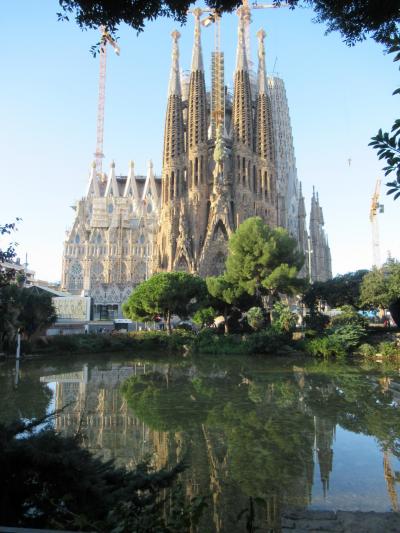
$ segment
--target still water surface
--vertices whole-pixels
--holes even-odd
[[[316,509],[369,510],[381,511],[398,510],[400,477],[400,378],[398,369],[320,362],[298,359],[199,358],[195,360],[132,359],[125,355],[118,357],[47,358],[41,361],[26,361],[21,363],[17,388],[14,367],[10,362],[0,365],[0,420],[9,421],[17,417],[32,418],[65,407],[55,422],[56,429],[65,435],[73,435],[80,425],[84,436],[84,445],[94,453],[130,468],[149,456],[156,468],[171,465],[184,457],[189,464],[183,480],[187,495],[209,495],[208,506],[203,517],[202,531],[242,531],[240,513],[254,505],[257,519],[272,526],[281,509],[288,507]]]

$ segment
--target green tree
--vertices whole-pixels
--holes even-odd
[[[197,276],[182,272],[164,272],[153,275],[149,280],[143,282],[137,286],[123,305],[123,312],[125,316],[134,320],[140,320],[142,321],[153,320],[156,315],[161,315],[164,319],[167,325],[168,332],[171,333],[171,318],[174,314],[184,318],[191,315],[205,298],[207,293],[204,280]]]
[[[56,315],[50,295],[44,293],[38,294],[27,288],[22,288],[14,284],[11,284],[0,288],[0,337],[4,348],[9,350],[20,327],[28,338],[41,332],[56,321]]]
[[[263,296],[268,296],[272,301],[278,299],[278,293],[294,294],[302,287],[304,282],[297,277],[304,261],[303,255],[298,251],[296,241],[290,237],[287,231],[282,228],[271,228],[264,223],[261,217],[253,217],[244,221],[230,238],[228,246],[229,250],[226,265],[226,279],[233,286],[259,299]]]
[[[16,257],[16,253],[15,249],[16,243],[8,243],[4,249],[0,248],[0,288],[9,284],[15,277],[15,270],[5,267],[5,263],[9,263],[13,261]],[[0,236],[9,235],[16,230],[16,225],[19,220],[17,217],[16,222],[0,225]]]
[[[380,269],[375,268],[364,277],[361,287],[361,303],[365,306],[372,308],[379,308],[383,309],[388,308],[396,324],[400,327],[400,263],[393,260],[391,260]]]
[[[358,308],[361,306],[360,301],[360,289],[362,281],[368,270],[358,270],[358,271],[347,273],[342,275],[338,275],[331,279],[324,282],[314,282],[306,291],[303,297],[304,303],[311,309],[316,309],[319,302],[326,302],[331,308],[341,307],[345,305],[349,305]]]
[[[230,325],[230,317],[234,309],[238,308],[244,292],[241,288],[228,281],[225,275],[219,275],[221,276],[210,277],[206,278],[206,283],[209,294],[212,297],[213,307],[224,316],[224,323],[225,333],[229,333]]]

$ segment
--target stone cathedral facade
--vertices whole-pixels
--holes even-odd
[[[289,113],[283,81],[275,77],[267,77],[265,64],[264,31],[258,31],[258,73],[255,77],[249,68],[246,27],[243,15],[239,12],[239,25],[233,95],[229,93],[224,82],[224,60],[222,52],[214,52],[212,59],[212,80],[210,93],[206,93],[206,87],[201,44],[200,9],[195,14],[195,29],[190,76],[185,78],[180,76],[179,53],[179,31],[172,32],[172,59],[165,124],[162,179],[162,199],[153,265],[154,270],[182,270],[197,273],[202,276],[222,274],[227,253],[227,240],[241,222],[250,216],[260,216],[268,225],[285,227],[298,242],[301,250],[305,253],[312,249],[312,279],[327,279],[331,276],[330,253],[323,227],[323,216],[311,217],[310,241],[308,237],[304,200],[297,176]]]
[[[285,227],[295,239],[307,258],[302,274],[314,280],[325,280],[331,278],[331,258],[318,196],[314,193],[312,198],[309,231],[307,227],[305,201],[297,174],[289,112],[284,83],[276,76],[268,77],[265,64],[264,30],[258,32],[258,72],[254,74],[250,59],[248,27],[239,9],[239,26],[233,94],[226,86],[224,80],[224,54],[219,51],[213,52],[211,89],[207,93],[201,43],[200,10],[196,10],[191,70],[188,76],[181,75],[179,60],[179,31],[172,32],[172,60],[165,122],[162,175],[157,177],[150,162],[146,176],[135,175],[132,161],[127,176],[116,176],[114,162],[108,174],[97,174],[94,163],[91,169],[87,194],[76,205],[73,225],[64,242],[62,288],[72,294],[81,294],[92,298],[92,315],[94,319],[121,317],[121,305],[135,286],[154,272],[180,270],[197,273],[202,276],[222,274],[227,253],[227,240],[241,222],[252,216],[260,216],[268,225]]]
[[[136,285],[148,277],[153,251],[153,235],[156,228],[159,215],[161,186],[160,177],[155,176],[152,163],[149,163],[146,176],[135,175],[133,162],[130,161],[128,175],[116,177],[115,164],[111,164],[109,174],[97,175],[95,162],[91,169],[87,194],[74,207],[76,214],[71,230],[67,232],[64,248],[62,271],[62,288],[72,294],[90,296],[92,300],[92,319],[111,319],[121,317],[121,305]]]

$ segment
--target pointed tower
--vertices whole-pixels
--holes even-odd
[[[113,160],[110,167],[110,171],[105,191],[105,197],[109,196],[116,197],[120,196],[119,193],[118,183],[117,183],[115,171],[115,163]]]
[[[311,262],[311,279],[314,281],[326,281],[332,277],[331,264],[331,256],[329,247],[324,229],[324,221],[322,209],[319,203],[319,198],[313,186],[313,195],[311,200],[310,223],[310,236],[312,253]]]
[[[128,175],[123,195],[124,197],[131,198],[136,208],[139,206],[139,194],[136,181],[134,169],[134,162],[131,160],[129,163],[129,168]]]
[[[258,213],[264,218],[265,222],[272,226],[277,226],[276,197],[276,175],[274,151],[273,138],[273,130],[270,97],[268,91],[265,62],[265,52],[264,41],[266,34],[262,29],[257,32],[258,42],[258,68],[257,91],[255,122],[255,151],[259,159],[258,169],[256,169],[256,174],[253,178],[253,192],[257,195],[258,203]]]
[[[257,170],[254,163],[254,149],[253,114],[251,88],[246,52],[244,30],[244,22],[242,9],[239,9],[238,39],[236,65],[234,77],[234,90],[232,106],[232,120],[231,125],[233,146],[232,151],[234,170],[234,176],[236,225],[240,224],[243,220],[255,214],[255,206],[252,192],[255,188],[256,174]]]
[[[94,160],[92,163],[89,180],[87,192],[87,197],[99,197],[101,196],[98,178],[96,170],[96,163]]]
[[[195,18],[194,39],[188,99],[187,130],[187,153],[188,169],[187,173],[188,183],[189,230],[193,236],[193,241],[191,247],[194,260],[199,255],[204,238],[204,234],[207,222],[208,174],[207,104],[201,42],[200,20],[201,10],[195,8],[194,13]],[[175,259],[179,262],[179,256]]]
[[[243,16],[240,9],[239,14],[238,41],[236,67],[234,78],[233,115],[232,119],[234,140],[237,146],[243,148],[245,152],[251,152],[253,148],[253,133],[251,88],[246,53],[244,34],[244,29]]]
[[[186,187],[185,176],[186,166],[185,137],[179,66],[179,52],[178,41],[181,34],[175,30],[172,34],[172,61],[169,84],[166,117],[165,122],[162,178],[162,206],[160,216],[156,257],[154,263],[154,268],[171,270],[175,259],[176,243],[178,233],[180,200]]]

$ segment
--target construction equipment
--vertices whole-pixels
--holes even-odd
[[[380,250],[379,228],[378,219],[378,214],[383,213],[384,207],[383,205],[379,203],[381,183],[379,177],[376,181],[375,189],[374,193],[372,197],[370,211],[370,219],[372,231],[372,238],[373,260],[373,266],[379,269],[381,265]]]
[[[250,72],[254,72],[254,66],[251,58],[250,37],[251,11],[253,9],[276,9],[282,7],[288,7],[288,3],[280,3],[279,5],[273,4],[259,4],[256,2],[249,3],[248,0],[242,0],[242,6],[238,8],[237,12],[240,17],[242,17],[244,26],[244,35],[246,50],[246,56]]]
[[[96,150],[94,154],[96,163],[96,172],[98,177],[102,178],[102,159],[104,158],[103,149],[104,127],[105,90],[106,74],[107,48],[108,43],[114,50],[118,56],[120,53],[120,48],[116,42],[107,31],[105,27],[101,25],[100,30],[101,34],[100,45],[99,90],[98,97],[97,124],[97,131]]]

